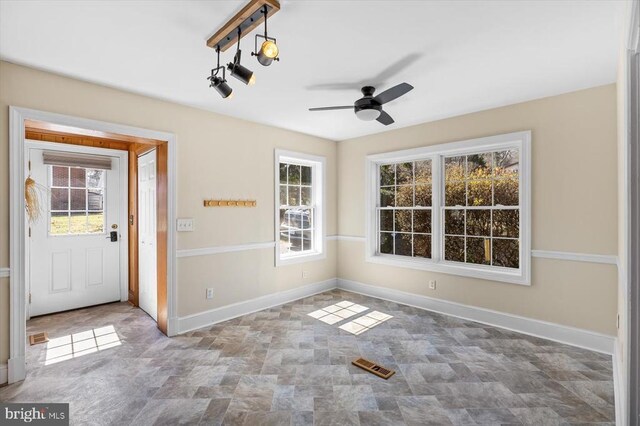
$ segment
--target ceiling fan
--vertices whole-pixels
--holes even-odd
[[[414,87],[407,83],[402,83],[382,92],[374,97],[375,88],[372,86],[364,86],[361,90],[363,97],[355,101],[354,105],[350,106],[339,106],[310,108],[309,111],[321,111],[347,109],[353,109],[357,117],[364,121],[369,121],[376,120],[385,125],[389,125],[395,122],[393,118],[381,108],[383,105],[404,95]]]

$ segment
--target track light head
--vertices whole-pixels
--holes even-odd
[[[279,53],[278,47],[274,39],[266,39],[262,44],[260,49],[257,54],[251,54],[256,56],[259,63],[264,66],[268,66],[275,60],[279,60],[277,57]]]
[[[224,98],[233,98],[233,90],[227,83],[225,79],[215,76],[210,79],[210,87],[212,87]]]
[[[253,72],[240,64],[241,50],[238,50],[234,58],[234,62],[228,64],[228,68],[232,76],[233,76],[242,82],[247,85],[251,85],[255,84],[255,76]]]
[[[266,4],[261,12],[264,14],[264,35],[255,35],[255,45],[254,52],[251,53],[252,56],[256,56],[259,63],[264,66],[269,66],[274,60],[279,61],[278,55],[279,51],[275,38],[268,37],[267,32],[267,26],[268,10]],[[264,39],[259,50],[257,48],[259,38]]]

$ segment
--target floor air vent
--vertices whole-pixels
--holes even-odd
[[[43,332],[39,333],[33,334],[29,336],[30,345],[34,345],[44,343],[49,341],[48,336],[46,332]]]
[[[363,358],[360,358],[352,362],[352,364],[363,369],[380,377],[387,379],[392,376],[396,372],[394,370],[390,370],[371,361],[367,360]]]

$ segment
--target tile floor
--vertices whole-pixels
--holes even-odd
[[[28,348],[28,377],[24,382],[0,388],[0,402],[70,402],[71,424],[162,425],[190,424],[299,425],[386,425],[531,424],[536,425],[575,424],[614,424],[614,405],[611,360],[608,356],[520,334],[343,291],[335,290],[168,339],[158,332],[154,323],[140,310],[119,303],[33,319],[28,324],[28,332],[48,331],[58,349],[48,356],[45,344]],[[353,316],[330,325],[307,314],[345,300],[370,308],[357,315],[378,311],[394,317],[356,336],[338,327],[358,317]],[[360,355],[397,371],[387,382],[349,364]],[[69,334],[77,334],[72,349],[62,349]],[[108,327],[113,326],[116,338]]]

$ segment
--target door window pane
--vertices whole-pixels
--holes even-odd
[[[87,214],[84,212],[80,213],[72,212],[70,216],[70,227],[69,234],[82,234],[86,233],[87,229]]]
[[[83,211],[87,209],[86,201],[87,191],[86,189],[70,189],[71,202],[70,206],[71,204],[70,210],[81,210]]]
[[[48,166],[50,177],[49,185],[50,201],[49,208],[50,212],[49,235],[68,235],[104,233],[105,229],[104,201],[105,195],[104,188],[106,171],[102,170],[56,166]]]
[[[86,188],[86,169],[82,168],[70,168],[70,176],[71,182],[69,186],[79,188]]]
[[[69,188],[51,188],[50,192],[51,194],[51,205],[50,210],[54,211],[67,210],[69,209]]]
[[[69,187],[69,167],[52,166],[52,186],[57,187]]]
[[[69,233],[69,212],[51,212],[50,225],[50,235],[64,235]]]

